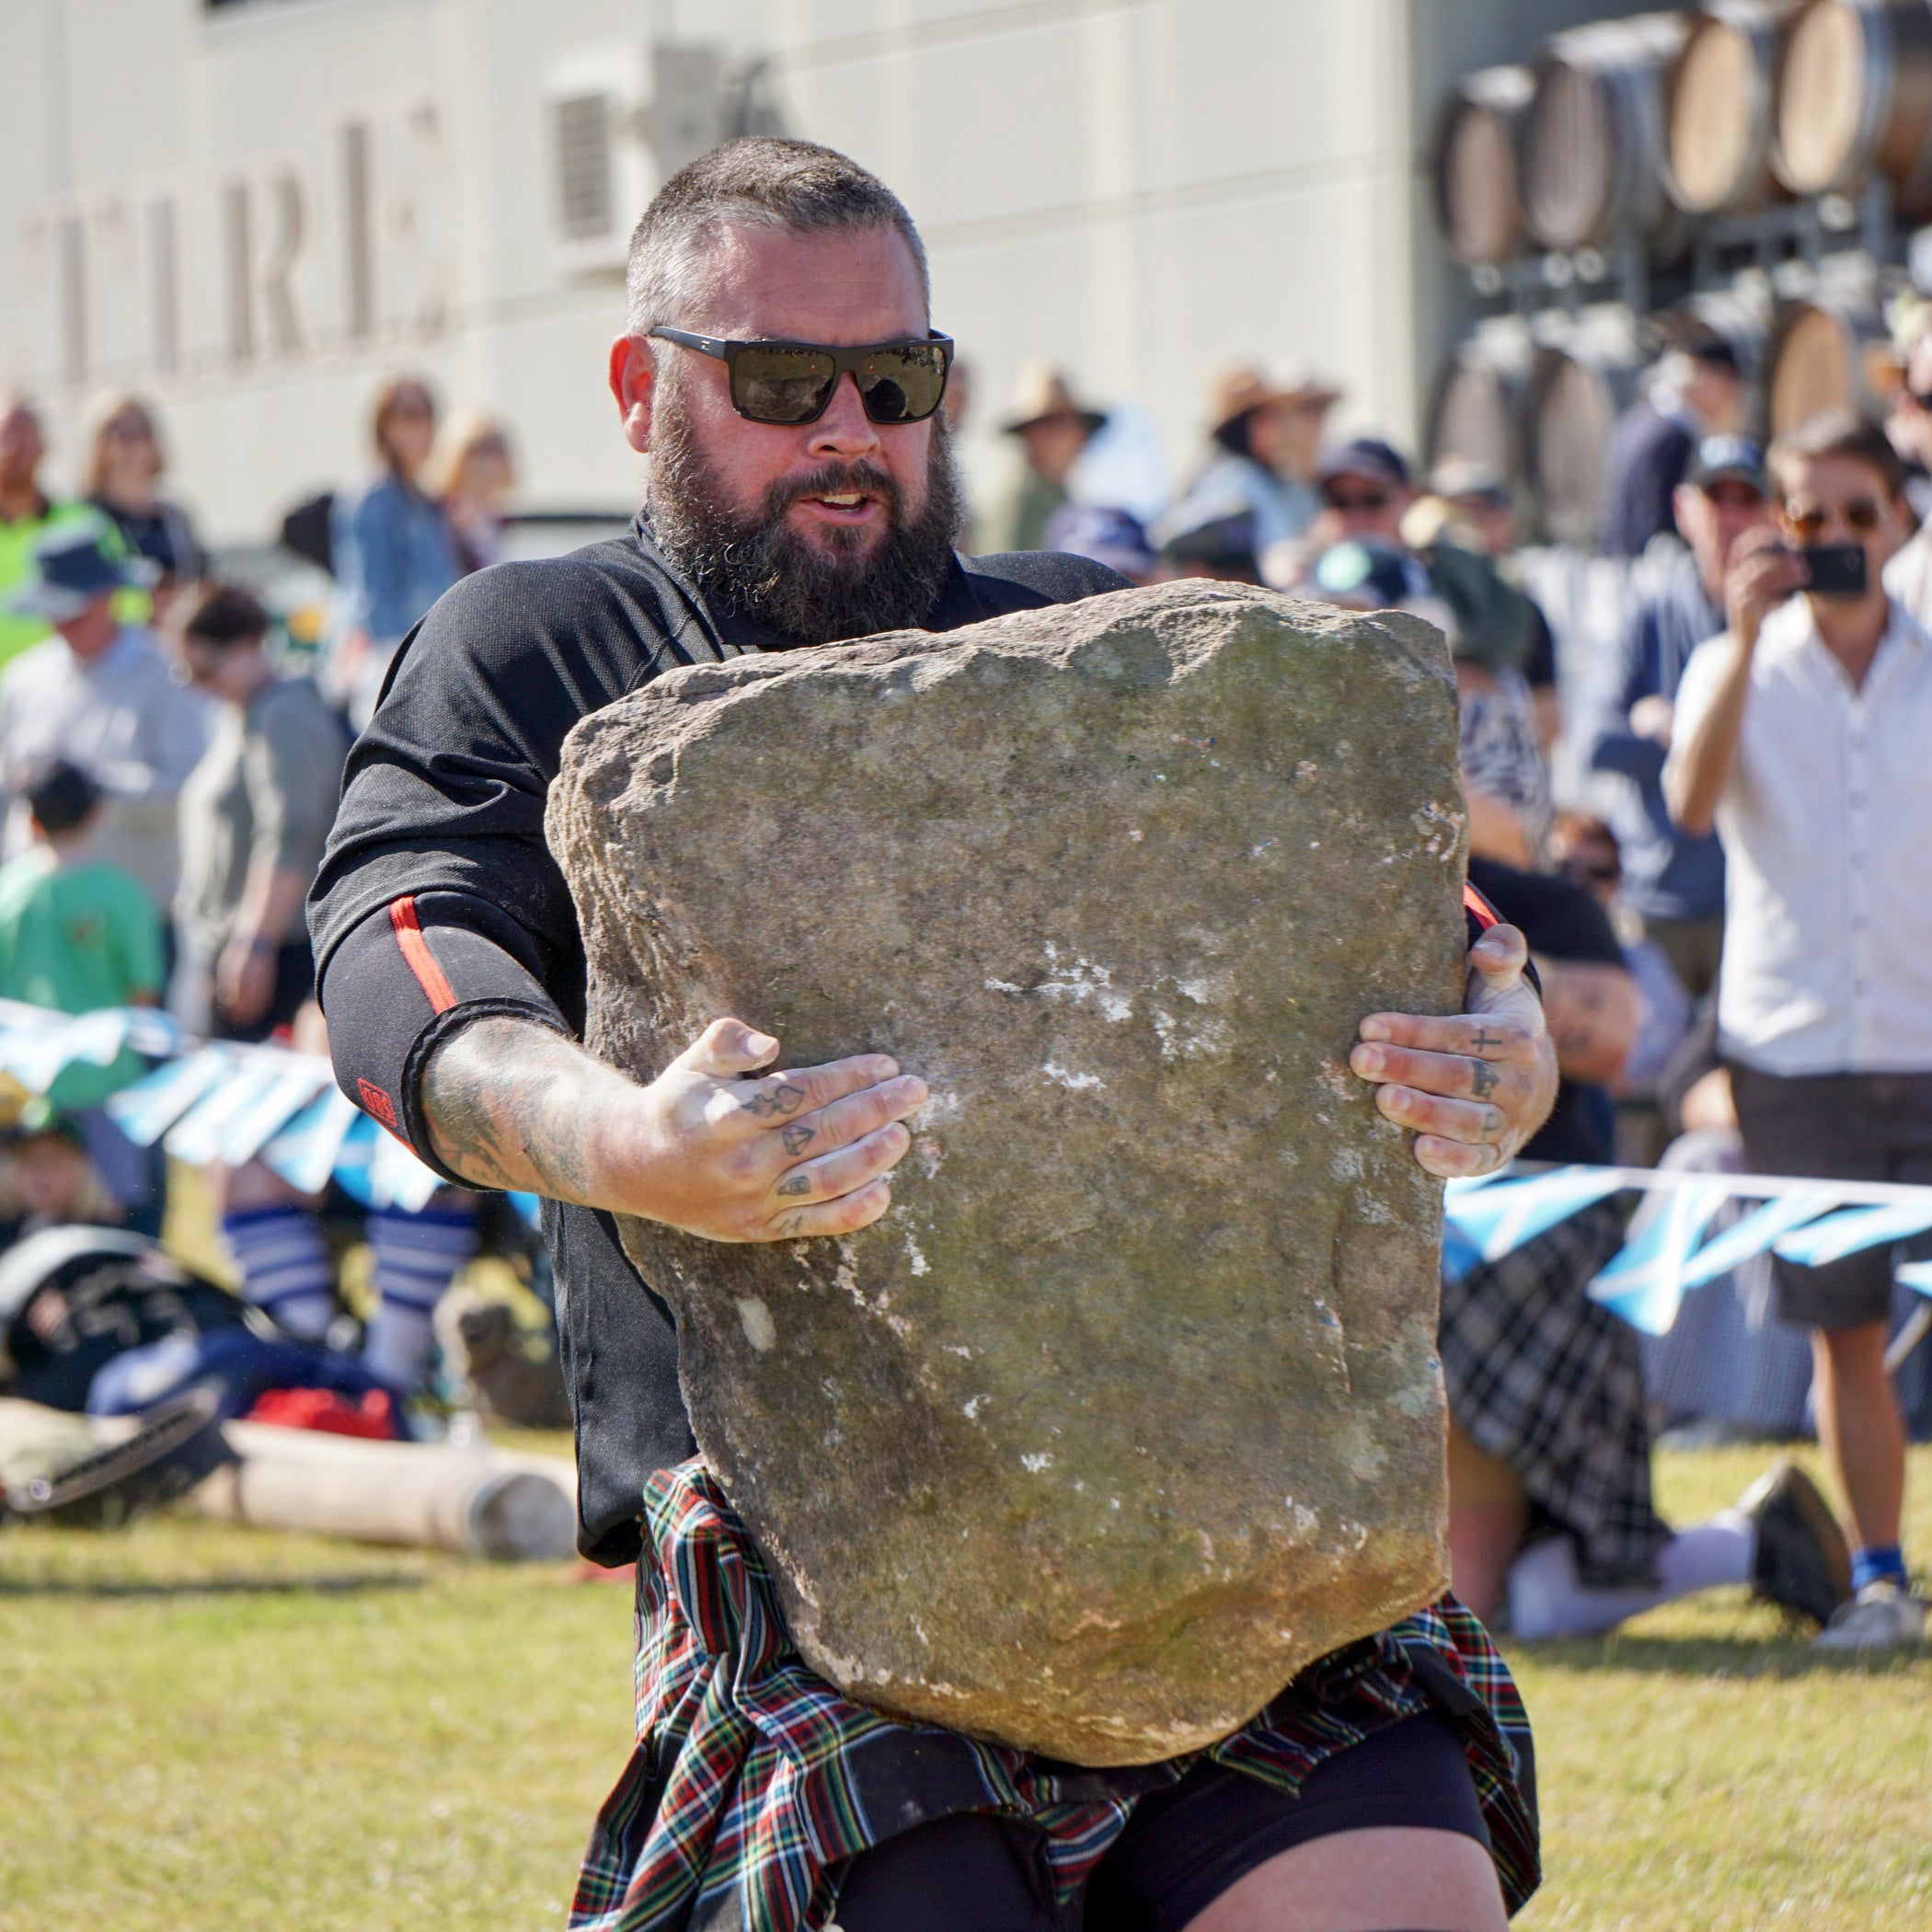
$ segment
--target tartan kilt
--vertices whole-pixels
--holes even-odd
[[[830,1923],[849,1859],[918,1823],[969,1811],[996,1812],[1039,1829],[1063,1924],[1079,1924],[1087,1880],[1124,1828],[1139,1798],[1174,1783],[1203,1757],[1292,1794],[1322,1761],[1406,1717],[1436,1708],[1455,1720],[1482,1811],[1503,1899],[1513,1913],[1541,1879],[1531,1732],[1513,1680],[1479,1623],[1451,1596],[1314,1663],[1255,1719],[1207,1750],[1151,1765],[1090,1771],[929,1725],[903,1723],[853,1702],[807,1668],[788,1636],[764,1559],[701,1461],[655,1474],[644,1492],[646,1541],[638,1573],[637,1750],[600,1813],[584,1857],[569,1922],[574,1932],[811,1932]]]
[[[1511,1467],[1541,1515],[1575,1540],[1581,1580],[1600,1588],[1654,1584],[1656,1558],[1673,1535],[1652,1506],[1650,1457],[1651,1443],[1639,1343],[1633,1329],[1585,1294],[1586,1284],[1620,1248],[1624,1219],[1613,1201],[1594,1203],[1495,1261],[1479,1263],[1458,1282],[1443,1284],[1440,1349],[1451,1413],[1477,1447]]]

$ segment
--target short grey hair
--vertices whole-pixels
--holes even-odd
[[[629,246],[627,277],[627,327],[638,337],[656,326],[687,326],[700,283],[704,256],[721,227],[764,227],[799,235],[848,233],[890,227],[903,238],[917,266],[924,300],[930,308],[930,280],[925,249],[905,205],[876,176],[833,149],[813,143],[771,136],[746,136],[725,143],[683,168],[661,188],[636,225]]]

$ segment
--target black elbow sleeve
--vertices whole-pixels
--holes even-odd
[[[446,1168],[434,1154],[420,1103],[421,1075],[433,1048],[464,1024],[487,1016],[528,1018],[569,1035],[570,1027],[541,979],[535,942],[501,913],[467,894],[442,891],[418,897],[405,894],[362,921],[339,942],[327,966],[320,991],[336,1077],[347,1096],[414,1150],[424,1162],[453,1183],[476,1185]]]

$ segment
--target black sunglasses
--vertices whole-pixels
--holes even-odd
[[[799,426],[817,421],[830,404],[841,375],[853,374],[868,420],[882,426],[904,425],[929,419],[943,400],[954,347],[951,338],[935,333],[922,339],[849,347],[724,339],[660,326],[647,333],[727,363],[733,408],[747,420],[769,425]]]

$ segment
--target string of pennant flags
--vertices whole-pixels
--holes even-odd
[[[193,1166],[260,1160],[302,1192],[316,1192],[332,1177],[365,1204],[420,1211],[443,1182],[419,1157],[339,1090],[328,1058],[276,1046],[199,1041],[156,1008],[114,1008],[76,1016],[0,999],[0,1083],[43,1098],[70,1065],[110,1066],[125,1049],[155,1064],[106,1100],[108,1114],[129,1138]],[[1587,1285],[1590,1295],[1643,1333],[1661,1337],[1673,1328],[1684,1297],[1765,1251],[1811,1266],[1932,1230],[1932,1187],[1598,1166],[1516,1167],[1479,1179],[1450,1181],[1445,1189],[1443,1271],[1454,1282],[1480,1262],[1494,1262],[1595,1202],[1628,1190],[1664,1197],[1634,1218],[1624,1246]],[[1898,1266],[1895,1279],[1928,1299],[1920,1331],[1932,1327],[1932,1260]],[[1747,1210],[1713,1232],[1720,1212],[1732,1202]],[[534,1221],[535,1196],[515,1196],[518,1206]]]
[[[1637,1215],[1624,1245],[1587,1285],[1589,1294],[1643,1333],[1662,1337],[1673,1327],[1684,1296],[1767,1251],[1800,1265],[1821,1265],[1932,1230],[1932,1187],[1662,1169],[1573,1166],[1539,1170],[1512,1167],[1492,1177],[1450,1181],[1445,1190],[1444,1273],[1454,1282],[1480,1262],[1496,1261],[1591,1204],[1631,1189],[1664,1197],[1654,1212]],[[1899,1265],[1894,1279],[1932,1299],[1932,1261]],[[1712,1224],[1729,1202],[1748,1204],[1748,1212],[1713,1234]]]
[[[74,1017],[19,1002],[0,1001],[0,1078],[31,1097],[44,1098],[68,1066],[109,1067],[127,1050],[158,1064],[108,1098],[105,1110],[129,1139],[144,1147],[159,1141],[169,1155],[190,1165],[240,1164],[258,1157],[299,1190],[315,1193],[333,1177],[365,1204],[420,1212],[443,1181],[407,1146],[384,1131],[337,1088],[328,1058],[276,1046],[199,1041],[157,1008],[113,1008]]]

